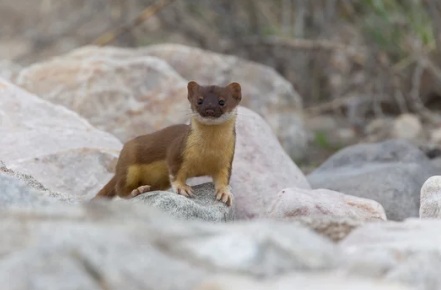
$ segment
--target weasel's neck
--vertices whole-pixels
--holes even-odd
[[[191,134],[197,134],[202,136],[205,138],[215,139],[222,138],[226,138],[230,136],[234,135],[234,130],[235,126],[236,116],[233,116],[221,124],[205,124],[198,120],[197,118],[193,117],[191,121]]]

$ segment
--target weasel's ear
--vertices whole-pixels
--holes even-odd
[[[231,83],[226,87],[231,91],[233,97],[237,100],[240,101],[241,99],[241,87],[239,83],[235,82]]]
[[[199,87],[199,85],[194,81],[190,81],[187,86],[188,92],[189,97],[191,95],[195,92],[196,92]]]

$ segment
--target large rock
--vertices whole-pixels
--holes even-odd
[[[48,61],[33,65],[21,71],[16,81],[19,85],[45,99],[67,107],[84,117],[93,125],[99,129],[112,133],[124,142],[136,136],[157,130],[171,124],[183,122],[187,119],[189,108],[187,97],[186,81],[173,70],[166,62],[154,57],[144,56],[135,50],[111,48],[86,47]]]
[[[338,191],[343,193],[375,200],[379,202],[385,209],[388,218],[394,220],[400,220],[410,217],[418,216],[420,201],[420,189],[425,180],[434,174],[435,170],[429,160],[422,151],[407,141],[401,140],[391,140],[374,144],[361,144],[348,147],[336,153],[307,177],[313,188],[326,188]]]
[[[441,242],[441,221],[435,220],[425,220],[411,219],[401,223],[391,222],[369,224],[362,226],[355,230],[345,239],[340,244],[343,254],[340,268],[349,275],[359,275],[389,281],[401,282],[419,289],[441,289],[441,278],[439,271],[441,264],[441,250],[439,246]]]
[[[243,95],[242,105],[251,109],[262,115],[268,122],[279,138],[283,146],[289,154],[295,157],[302,157],[306,146],[307,138],[302,119],[302,100],[291,84],[272,68],[233,56],[220,54],[197,48],[174,44],[162,44],[149,46],[142,50],[148,54],[161,58],[171,65],[181,76],[188,80],[195,80],[204,84],[226,84],[233,81],[239,82],[243,89]]]
[[[269,207],[268,214],[270,218],[290,218],[302,216],[320,216],[345,217],[350,219],[354,219],[362,221],[375,220],[385,220],[386,216],[383,207],[377,202],[363,198],[356,197],[325,189],[310,190],[295,188],[286,188],[278,193],[276,198]]]
[[[189,221],[179,222],[161,214],[156,210],[142,205],[102,202],[85,206],[67,207],[63,206],[39,208],[34,210],[5,209],[0,212],[0,233],[2,237],[0,244],[0,281],[11,290],[38,289],[193,289],[210,276],[220,273],[241,273],[245,275],[269,278],[293,271],[307,272],[331,269],[336,265],[338,250],[335,245],[304,228],[280,222],[260,222],[228,224],[218,224]]]
[[[61,106],[54,105],[24,91],[5,81],[0,78],[0,156],[8,168],[32,176],[50,190],[67,194],[71,197],[72,201],[88,199],[97,192],[102,184],[102,180],[110,177],[121,143],[115,138],[109,134],[98,130],[93,127],[85,120],[76,114]]]
[[[232,220],[232,215],[231,208],[224,203],[216,200],[214,185],[211,183],[206,183],[192,187],[195,198],[188,198],[170,191],[154,191],[142,194],[130,200],[132,202],[139,203],[143,203],[161,210],[177,218],[187,220],[192,220],[194,219],[215,222],[224,222]]]
[[[184,122],[189,114],[186,85],[187,80],[195,80],[203,84],[223,85],[234,80],[242,84],[243,92],[243,105],[252,109],[263,115],[277,135],[288,152],[296,157],[301,157],[306,145],[306,134],[302,124],[301,107],[301,99],[289,82],[284,79],[271,68],[243,60],[236,57],[217,54],[194,48],[176,45],[152,46],[145,49],[129,49],[87,46],[51,60],[33,65],[21,71],[16,81],[21,86],[45,99],[68,107],[86,118],[96,127],[112,133],[123,141],[138,135],[159,129],[170,124]]]
[[[420,218],[441,218],[441,176],[432,176],[424,183],[421,189],[420,210]]]
[[[279,191],[285,188],[294,187],[309,189],[310,187],[304,175],[296,165],[284,151],[268,124],[257,114],[248,109],[241,107],[238,111],[238,115],[236,127],[237,136],[231,180],[232,191],[234,196],[233,200],[235,211],[235,215],[239,218],[252,218],[267,217],[269,208],[272,203],[277,197]]]

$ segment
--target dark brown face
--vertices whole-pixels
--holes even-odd
[[[241,86],[237,83],[231,83],[225,87],[213,86],[199,86],[196,82],[192,81],[188,83],[188,100],[190,101],[192,110],[197,113],[203,118],[212,119],[216,119],[234,111],[241,99]]]

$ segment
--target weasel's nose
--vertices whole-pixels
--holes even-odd
[[[210,116],[214,116],[215,112],[215,110],[213,109],[205,109],[205,114]]]

